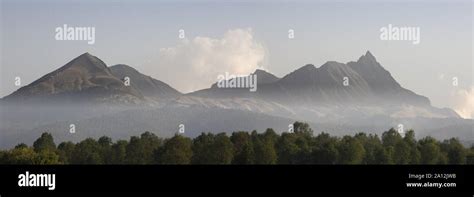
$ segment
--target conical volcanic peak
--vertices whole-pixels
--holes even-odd
[[[51,100],[60,99],[74,100],[77,99],[87,99],[91,100],[100,99],[102,100],[113,95],[128,95],[139,98],[142,96],[130,88],[125,86],[122,80],[117,78],[111,74],[110,70],[102,60],[88,53],[84,53],[70,61],[65,65],[54,71],[45,75],[44,76],[28,85],[21,88],[4,98],[4,100],[14,100],[18,101],[39,99],[38,98]]]

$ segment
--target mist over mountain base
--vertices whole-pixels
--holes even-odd
[[[179,125],[184,125],[184,136],[195,137],[204,132],[218,133],[223,132],[230,133],[236,131],[252,131],[263,132],[268,128],[273,128],[277,133],[288,132],[289,125],[297,121],[307,122],[316,133],[324,132],[337,136],[350,135],[360,132],[371,133],[381,135],[381,133],[402,124],[405,130],[414,129],[417,138],[431,136],[441,140],[456,137],[469,146],[474,140],[473,129],[474,121],[469,119],[453,118],[395,118],[381,115],[363,116],[357,113],[343,117],[322,117],[321,113],[308,111],[304,113],[288,113],[286,117],[281,113],[270,114],[239,109],[226,109],[215,107],[189,106],[144,107],[136,107],[113,105],[76,106],[29,106],[1,105],[0,148],[10,148],[20,143],[32,144],[34,140],[44,132],[50,132],[58,142],[69,141],[77,142],[90,137],[97,138],[104,136],[109,136],[116,140],[121,139],[127,139],[131,136],[138,135],[146,131],[152,132],[161,137],[170,137],[179,132]],[[69,132],[71,123],[75,128],[74,133]]]
[[[109,67],[100,59],[88,53],[84,53],[56,70],[21,88],[0,100],[0,148],[10,148],[19,143],[31,144],[42,132],[50,132],[59,142],[66,141],[77,142],[89,137],[97,138],[105,135],[116,139],[124,139],[148,131],[156,134],[161,137],[169,137],[184,129],[184,136],[195,137],[204,132],[221,133],[219,132],[254,131],[263,132],[268,128],[273,128],[277,133],[288,132],[291,125],[296,121],[307,122],[316,133],[324,132],[334,135],[341,136],[361,132],[379,134],[392,128],[404,132],[411,129],[415,130],[417,138],[431,136],[441,140],[454,137],[458,138],[468,146],[474,141],[474,120],[461,118],[454,110],[447,108],[440,109],[432,106],[429,99],[402,87],[382,66],[369,51],[357,60],[346,63],[329,61],[319,67],[308,64],[280,78],[266,71],[256,69],[251,75],[256,77],[255,92],[242,88],[221,88],[215,83],[208,88],[184,94],[163,82],[141,73],[132,67],[120,64]]]

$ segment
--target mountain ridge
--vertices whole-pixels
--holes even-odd
[[[223,88],[219,89],[214,83],[210,88],[197,91],[186,95],[205,97],[239,97],[254,97],[264,99],[271,99],[288,104],[295,103],[304,103],[310,105],[314,105],[325,103],[341,104],[354,102],[359,103],[387,103],[397,105],[408,104],[413,105],[430,106],[429,99],[402,87],[391,75],[375,58],[369,50],[355,62],[342,63],[334,61],[329,61],[317,68],[312,64],[308,64],[296,69],[288,74],[269,83],[262,84],[258,83],[258,89],[256,93],[249,93],[242,89],[227,89]]]

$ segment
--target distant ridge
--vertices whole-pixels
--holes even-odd
[[[265,83],[259,83],[258,89],[257,93],[253,94],[246,93],[245,90],[238,90],[220,89],[214,84],[211,88],[197,91],[189,95],[209,98],[216,97],[220,98],[225,97],[235,97],[240,94],[246,97],[255,97],[279,102],[287,104],[306,104],[315,105],[323,103],[341,104],[354,102],[363,103],[379,103],[396,104],[400,105],[405,104],[425,106],[430,106],[430,101],[426,97],[418,95],[400,86],[398,82],[391,76],[392,75],[379,64],[369,50],[366,54],[361,56],[357,62],[350,62],[346,64],[333,61],[329,61],[317,68],[311,64],[305,65],[297,69],[281,78],[277,78],[265,71],[257,70],[257,79],[265,78]],[[345,86],[343,83],[346,78],[349,85]]]

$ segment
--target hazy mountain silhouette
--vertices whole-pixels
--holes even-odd
[[[429,99],[404,88],[393,78],[389,72],[382,67],[368,50],[365,55],[361,56],[357,62],[350,62],[346,64],[333,61],[329,61],[318,68],[311,64],[308,64],[299,68],[280,79],[269,73],[264,71],[256,71],[258,79],[264,78],[266,83],[258,83],[258,90],[254,93],[249,92],[248,89],[240,89],[218,88],[215,83],[211,88],[197,91],[188,95],[209,98],[249,97],[262,99],[268,101],[273,101],[287,105],[346,105],[359,104],[382,105],[414,105],[424,107],[429,107],[430,103]]]

